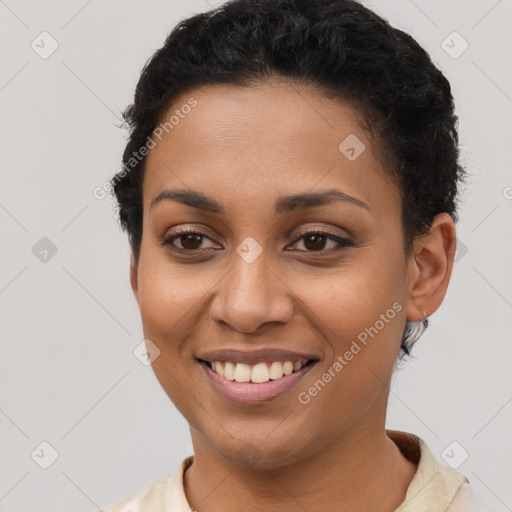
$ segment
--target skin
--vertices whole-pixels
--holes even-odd
[[[199,512],[246,510],[392,511],[401,504],[416,470],[385,433],[385,420],[390,381],[406,320],[420,321],[441,306],[451,275],[455,250],[455,226],[449,214],[438,214],[428,234],[416,239],[409,259],[404,255],[400,193],[379,162],[376,144],[362,127],[357,111],[348,103],[329,99],[313,88],[276,79],[246,88],[223,85],[196,88],[175,99],[172,111],[194,96],[199,104],[148,153],[143,190],[143,234],[139,261],[131,260],[130,281],[140,309],[144,333],[161,351],[152,364],[155,375],[174,404],[189,422],[195,457],[184,478],[187,500]],[[271,347],[314,353],[320,360],[296,389],[270,402],[249,406],[232,403],[214,391],[196,358],[200,352],[228,347],[248,348]],[[311,387],[350,346],[360,332],[374,324],[396,301],[403,307],[306,406],[298,402],[298,393]],[[272,210],[277,197],[338,189],[369,204],[370,211],[342,201],[280,215]],[[150,202],[164,189],[187,189],[201,192],[223,205],[225,215],[204,212],[172,200],[161,201],[150,210]],[[354,245],[333,252],[337,242],[316,243],[303,234],[312,227],[353,241]],[[355,134],[367,147],[355,161],[349,161],[337,147],[350,134]],[[253,263],[246,263],[235,250],[250,235],[261,245],[262,252]],[[177,238],[173,245],[162,246],[158,240],[175,233],[177,226],[194,228],[206,236],[198,241]],[[252,453],[255,461],[243,456]]]

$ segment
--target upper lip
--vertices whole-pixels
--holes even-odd
[[[255,350],[243,350],[226,348],[228,349],[215,350],[203,353],[197,356],[197,358],[208,362],[219,361],[228,361],[248,364],[269,361],[288,361],[295,362],[301,360],[319,359],[319,357],[309,353],[284,350],[280,349],[266,348]]]

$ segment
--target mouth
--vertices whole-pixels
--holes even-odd
[[[205,354],[200,357],[196,358],[213,389],[223,398],[241,405],[256,405],[275,400],[288,394],[294,389],[315,366],[321,359],[307,354],[276,350],[262,350],[255,352],[249,352],[225,350]]]

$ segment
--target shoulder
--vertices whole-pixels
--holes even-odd
[[[167,483],[166,481],[157,481],[144,487],[135,493],[108,506],[102,508],[102,512],[138,512],[142,511],[147,512],[153,512],[162,511],[163,509],[165,490]]]
[[[484,504],[475,493],[469,482],[465,482],[460,488],[449,507],[447,512],[494,512]]]

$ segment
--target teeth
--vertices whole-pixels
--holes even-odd
[[[222,377],[224,377],[224,369],[223,365],[219,362],[214,362],[212,364],[214,371]],[[213,366],[214,365],[216,366]]]
[[[224,366],[224,373],[223,377],[228,380],[234,380],[235,366],[234,364],[230,362],[226,362]],[[216,369],[220,366],[222,369],[222,363],[217,361],[215,365]],[[218,373],[220,373],[218,371],[214,370]]]
[[[251,381],[255,383],[262,383],[266,382],[270,380],[270,375],[268,367],[265,363],[260,363],[253,366],[251,372]]]
[[[274,380],[282,377],[283,375],[283,367],[282,363],[278,362],[273,362],[270,367],[270,379]]]
[[[293,362],[287,361],[283,364],[283,371],[284,375],[288,375],[292,373],[294,368]]]
[[[277,361],[271,362],[261,362],[251,366],[247,364],[241,363],[214,361],[211,364],[212,370],[225,379],[238,382],[266,383],[270,380],[275,380],[300,370],[306,364],[307,360],[300,360],[295,362],[289,361],[281,362]]]
[[[234,375],[234,380],[238,382],[249,382],[251,379],[251,368],[250,366],[246,364],[238,363],[235,368]]]

